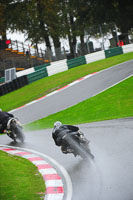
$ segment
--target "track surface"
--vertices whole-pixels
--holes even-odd
[[[52,114],[76,104],[97,94],[116,83],[122,80],[132,74],[133,74],[133,60],[132,60],[122,64],[121,64],[98,73],[89,78],[82,81],[53,95],[43,99],[35,103],[12,112],[16,116],[19,118],[22,123],[28,123],[34,121]]]
[[[70,176],[73,186],[73,195],[72,200],[133,200],[133,192],[132,188],[133,182],[133,124],[133,118],[129,119],[124,119],[107,121],[80,125],[80,129],[84,132],[86,137],[91,141],[90,147],[92,152],[95,156],[95,162],[87,162],[83,161],[80,157],[76,157],[76,158],[72,155],[66,155],[62,154],[59,147],[55,146],[53,141],[51,138],[51,134],[52,130],[50,129],[40,131],[30,132],[26,133],[26,141],[23,145],[19,144],[17,146],[34,150],[45,154],[53,158],[62,165],[66,169]],[[11,141],[5,134],[0,137],[1,141],[1,144],[11,145],[16,146]]]
[[[19,146],[35,150],[50,156],[56,160],[65,167],[71,178],[73,186],[73,195],[72,200],[133,200],[133,192],[132,188],[133,182],[133,134],[133,118],[123,119],[115,120],[79,125],[79,126],[86,136],[91,142],[90,147],[92,152],[95,156],[95,162],[85,162],[79,157],[74,158],[74,155],[65,155],[61,153],[60,148],[54,145],[51,135],[52,130],[50,129],[40,131],[28,132],[26,135],[26,142],[23,144],[16,144]],[[14,114],[22,118],[24,123],[29,120],[30,116],[34,118],[34,112],[36,112],[36,117],[41,118],[42,115],[46,116],[52,113],[56,112],[65,108],[72,105],[90,97],[132,74],[133,68],[133,61],[129,61],[128,63],[122,64],[99,73],[77,84],[43,100],[30,106],[14,111]],[[1,144],[14,145],[6,135],[0,136]],[[44,111],[42,108],[43,105]]]

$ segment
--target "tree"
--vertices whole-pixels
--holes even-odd
[[[124,0],[110,0],[112,1],[104,0],[99,0],[97,3],[97,0],[91,0],[91,7],[93,18],[93,23],[96,25],[101,25],[105,23],[108,24],[114,22],[120,30],[123,36],[128,37],[128,32],[133,26],[133,12],[132,1],[130,0],[122,1]],[[128,44],[128,41],[127,42]]]
[[[6,32],[8,28],[8,21],[10,14],[10,10],[11,12],[10,8],[10,4],[14,1],[10,0],[1,0],[0,5],[0,34],[2,38],[2,40],[6,40]]]
[[[128,31],[133,27],[133,12],[132,1],[130,0],[122,1],[124,0],[98,0],[100,1],[94,0],[56,0],[0,0],[0,33],[3,39],[6,39],[6,31],[10,29],[12,32],[16,31],[20,31],[26,34],[28,39],[34,44],[45,42],[47,47],[51,50],[51,44],[50,39],[52,37],[55,48],[60,48],[61,45],[60,40],[62,38],[68,38],[71,52],[74,56],[77,42],[77,38],[79,35],[81,42],[81,46],[84,45],[84,38],[85,30],[89,30],[93,35],[99,34],[100,28],[98,27],[102,27],[103,34],[107,32],[110,28],[107,24],[114,22],[121,31],[123,35],[127,36]]]

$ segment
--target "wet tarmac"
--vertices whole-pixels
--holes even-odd
[[[73,187],[73,195],[72,200],[133,200],[133,155],[133,118],[127,118],[125,119],[121,119],[85,124],[79,125],[80,129],[91,142],[90,145],[91,150],[95,157],[94,162],[90,161],[85,161],[79,157],[75,157],[72,155],[66,155],[61,152],[59,147],[55,146],[51,133],[53,129],[45,129],[45,130],[29,132],[25,133],[26,139],[24,144],[17,144],[12,143],[10,138],[6,135],[0,135],[0,143],[3,144],[23,147],[43,153],[53,158],[63,166],[64,166],[70,176]],[[133,70],[133,60],[104,71],[82,82],[62,91],[55,95],[45,99],[37,103],[13,112],[23,123],[30,122],[71,106],[98,93],[114,84],[132,74]]]
[[[72,182],[73,188],[73,195],[72,200],[133,200],[133,192],[132,188],[133,182],[133,124],[133,118],[128,118],[124,119],[120,119],[79,125],[80,129],[84,132],[85,136],[91,141],[90,146],[92,153],[96,156],[94,161],[85,161],[79,157],[75,158],[72,154],[67,155],[62,153],[59,147],[55,146],[54,142],[51,135],[52,129],[37,131],[29,132],[25,133],[26,137],[25,143],[16,145],[12,143],[9,137],[5,135],[0,136],[1,144],[20,146],[26,148],[38,151],[52,157],[60,163],[66,169],[70,176]]]

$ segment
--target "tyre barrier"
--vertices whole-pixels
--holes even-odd
[[[66,60],[59,61],[57,66],[57,61],[52,63],[49,63],[31,68],[33,70],[28,69],[26,69],[31,71],[29,73],[29,71],[24,74],[13,80],[11,84],[11,81],[10,84],[4,84],[0,85],[0,96],[7,94],[9,92],[13,91],[22,87],[33,82],[43,78],[49,76],[56,74],[60,72],[68,70],[75,67],[93,62],[104,59],[110,57],[118,55],[125,53],[132,52],[133,50],[133,44],[128,44],[130,45],[124,45],[123,47],[119,47],[111,48],[107,50],[96,52],[82,56],[71,59],[64,61]],[[4,80],[4,77],[0,78],[0,82],[1,84]]]
[[[2,96],[13,91],[25,86],[25,85],[29,84],[29,82],[27,76],[28,75],[24,75],[24,76],[19,77],[11,81],[4,84],[0,85],[0,96]]]

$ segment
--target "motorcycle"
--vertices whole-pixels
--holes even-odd
[[[17,118],[10,118],[7,123],[7,127],[5,131],[4,132],[13,140],[15,141],[13,142],[17,142],[17,140],[21,141],[23,144],[24,140],[24,134],[22,128],[22,126],[20,122]]]
[[[94,159],[94,155],[91,152],[89,146],[89,141],[85,138],[84,134],[80,131],[76,132],[74,132],[70,134],[65,134],[62,139],[62,144],[61,148],[62,152],[67,154],[68,153],[73,153],[75,157],[78,155],[82,157],[84,159],[89,158]]]

